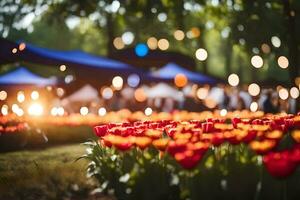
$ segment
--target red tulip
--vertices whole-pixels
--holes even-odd
[[[289,153],[288,151],[284,151],[282,152],[271,152],[267,154],[263,157],[263,161],[266,168],[269,173],[273,176],[277,178],[284,178],[292,174],[294,171],[296,167],[296,164],[290,158]]]
[[[108,128],[107,125],[102,125],[100,126],[95,126],[94,129],[95,134],[99,137],[103,137],[107,132]]]
[[[177,153],[182,152],[186,150],[186,146],[188,142],[187,140],[182,140],[182,139],[180,140],[170,141],[167,148],[168,153],[173,156]]]
[[[190,150],[185,150],[187,151],[176,153],[174,157],[175,157],[175,159],[183,168],[187,169],[191,169],[197,166],[197,165],[202,157],[202,155],[194,152]]]

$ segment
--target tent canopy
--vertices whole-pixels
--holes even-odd
[[[2,75],[1,77],[0,75],[0,84],[3,85],[35,85],[42,86],[49,85],[53,85],[57,84],[57,79],[55,78],[44,78],[33,73],[28,70],[24,67],[19,67],[17,69]]]
[[[169,63],[160,69],[151,73],[152,76],[163,80],[173,80],[176,75],[180,73],[185,75],[188,79],[190,81],[195,83],[206,84],[215,84],[219,82],[219,81],[211,77],[204,75],[200,73],[194,72],[186,69],[174,63]]]
[[[97,89],[88,84],[87,84],[69,96],[64,99],[63,98],[63,102],[88,102],[97,101],[99,100],[98,93]]]
[[[59,65],[63,64],[67,65],[85,67],[110,71],[127,72],[132,72],[137,70],[128,64],[124,63],[104,57],[96,55],[89,54],[79,50],[65,51],[56,50],[39,47],[26,43],[26,49],[20,53],[21,60],[37,63],[52,65]]]

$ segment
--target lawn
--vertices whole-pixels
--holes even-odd
[[[78,144],[72,144],[36,150],[29,150],[5,153],[0,153],[0,200],[15,199],[98,199],[108,199],[105,197],[90,195],[91,191],[96,188],[95,183],[86,177],[86,171],[87,161],[83,160],[76,161],[76,159],[85,153],[85,146]]]

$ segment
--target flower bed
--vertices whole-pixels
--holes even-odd
[[[169,120],[117,123],[112,123],[95,127],[95,133],[100,139],[96,142],[88,142],[87,154],[83,156],[91,161],[88,167],[88,174],[98,180],[100,189],[108,193],[112,193],[119,199],[234,199],[277,199],[281,197],[292,199],[296,199],[300,196],[300,192],[297,188],[299,177],[298,166],[300,162],[300,121],[300,115],[270,115],[253,118],[211,118],[204,121],[200,120],[179,121]]]

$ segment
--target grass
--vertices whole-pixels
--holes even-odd
[[[5,153],[0,153],[0,200],[15,199],[85,199],[91,199],[87,197],[89,192],[95,187],[95,184],[90,180],[86,178],[86,172],[87,160],[82,160],[74,161],[79,157],[85,153],[85,146],[77,144],[73,144],[71,145],[66,145],[37,150],[30,150]]]

